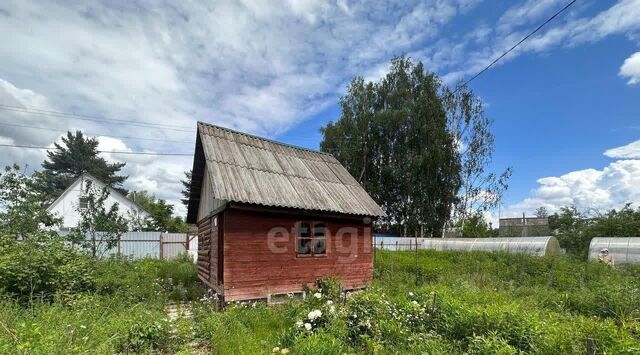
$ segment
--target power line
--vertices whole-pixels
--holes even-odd
[[[115,151],[109,151],[99,150],[96,152],[101,153],[121,154],[132,155],[142,155],[165,156],[194,156],[190,153],[176,153],[142,152]],[[19,148],[33,149],[48,150],[57,150],[60,148],[52,147],[34,146],[24,145],[0,144],[0,147]]]
[[[461,88],[465,86],[489,69],[500,60],[533,35],[554,19],[576,2],[578,0],[572,0],[566,5],[561,9],[555,13],[549,18],[544,22],[514,45],[508,50],[499,56],[483,69],[471,78],[462,84]]]
[[[115,119],[97,116],[81,114],[69,113],[58,111],[46,110],[24,106],[23,107],[0,104],[0,110],[3,110],[11,112],[24,113],[57,117],[63,117],[72,119],[102,123],[106,123],[107,122],[117,124],[160,129],[194,133],[194,128],[189,128],[185,126],[170,125],[147,122],[134,122],[130,120]]]
[[[165,142],[182,143],[193,144],[193,141],[188,141],[170,140],[158,138],[147,138],[124,136],[120,136],[103,134],[91,133],[86,132],[80,129],[84,134],[92,136],[102,136],[106,137],[126,139],[139,140],[158,141]],[[69,130],[62,130],[51,128],[17,124],[0,122],[0,125],[25,128],[52,131],[62,132],[63,133]]]

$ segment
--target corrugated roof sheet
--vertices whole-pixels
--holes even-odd
[[[214,198],[228,201],[248,203],[270,206],[295,208],[369,216],[383,216],[384,212],[340,163],[332,155],[280,143],[205,123],[198,122],[198,130],[213,190]]]

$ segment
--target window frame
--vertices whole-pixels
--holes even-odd
[[[78,202],[78,209],[80,210],[84,210],[88,209],[89,200],[90,199],[86,196],[83,195],[79,197]],[[83,202],[84,200],[84,204]]]
[[[306,258],[311,257],[325,257],[328,255],[327,240],[328,223],[325,221],[302,220],[297,222],[296,221],[295,246],[296,257]],[[301,253],[299,249],[300,241],[303,240],[308,240],[312,243],[308,246],[310,247],[309,253]],[[315,240],[322,240],[324,243],[324,253],[315,253],[313,244]],[[303,223],[309,224],[309,230],[308,237],[301,237],[301,228]],[[315,235],[316,233],[316,225],[321,223],[324,227],[324,231],[323,236],[319,237]]]

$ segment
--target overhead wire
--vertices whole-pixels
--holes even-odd
[[[145,138],[141,137],[121,136],[105,134],[94,133],[90,133],[85,131],[81,129],[77,129],[87,135],[92,136],[99,136],[115,138],[126,139],[139,140],[158,141],[165,142],[180,143],[193,144],[193,141],[186,141],[174,140],[159,138]],[[0,122],[0,125],[4,126],[19,127],[23,128],[44,130],[51,131],[55,131],[63,133],[70,131],[68,130],[63,130],[46,127],[25,125],[19,124]]]
[[[78,120],[89,121],[101,123],[110,123],[124,125],[170,130],[190,133],[195,131],[194,129],[184,126],[173,125],[153,123],[144,121],[135,121],[102,117],[98,116],[72,113],[40,109],[26,106],[15,106],[3,104],[0,104],[0,110],[19,113],[25,113],[55,117],[63,117]]]
[[[140,155],[163,156],[192,156],[195,154],[189,153],[175,153],[153,152],[146,152],[124,151],[115,151],[101,150],[97,150],[98,153],[122,154],[129,155]],[[54,147],[34,146],[30,145],[8,144],[0,144],[0,147],[19,148],[29,149],[52,150],[57,150],[60,148]]]
[[[464,82],[456,91],[457,92],[460,88],[465,86],[488,70],[499,61],[528,39],[550,22],[552,21],[563,12],[573,5],[577,0],[572,0],[562,8],[556,12],[550,17],[529,33],[518,42],[494,60],[471,78]]]

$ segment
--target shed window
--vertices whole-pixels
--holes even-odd
[[[298,232],[296,238],[296,247],[298,255],[326,255],[326,224],[323,222],[313,222],[303,221],[298,223]]]

